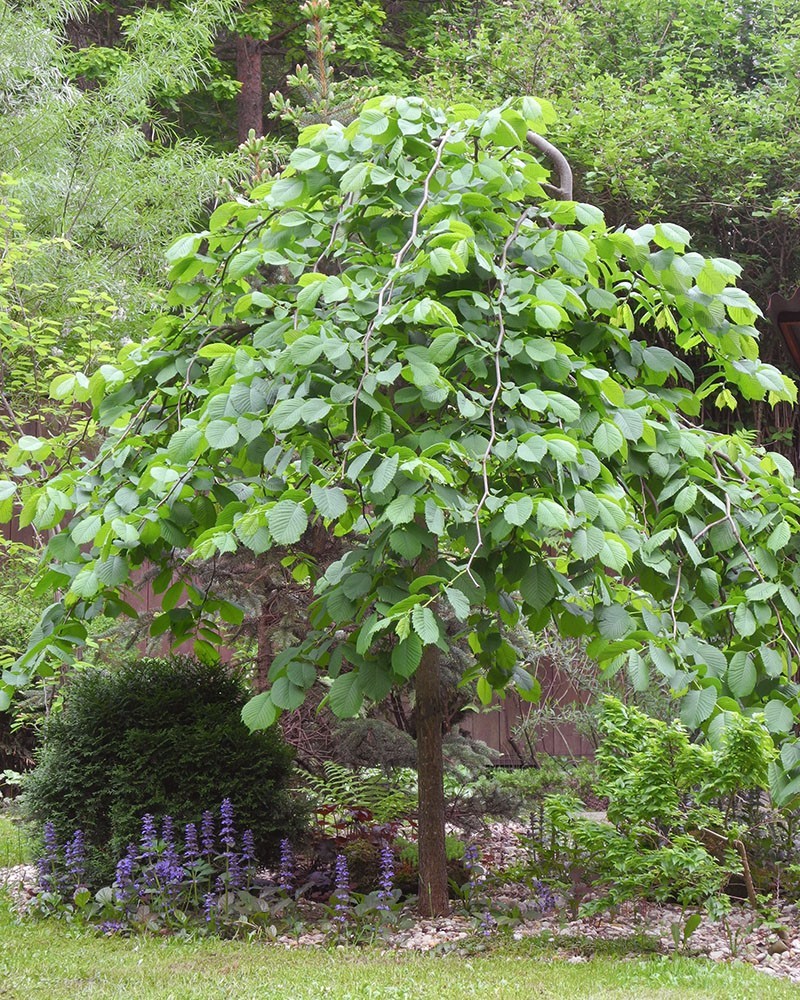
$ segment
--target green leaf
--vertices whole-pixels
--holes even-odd
[[[93,540],[97,534],[102,522],[100,515],[96,514],[86,517],[76,525],[70,528],[70,533],[73,540],[77,545],[83,545]]]
[[[731,658],[726,677],[727,685],[732,695],[737,698],[745,698],[753,692],[757,678],[757,674],[752,655],[743,651],[737,651]]]
[[[205,429],[205,437],[210,447],[216,449],[229,449],[234,447],[239,441],[239,432],[235,424],[226,420],[217,419],[209,422]]]
[[[236,254],[231,258],[226,274],[229,279],[233,280],[237,280],[254,271],[262,261],[262,257],[259,251],[251,250],[247,250]]]
[[[787,521],[781,521],[773,530],[766,542],[766,546],[771,552],[775,553],[786,546],[791,537],[791,530]]]
[[[300,707],[305,702],[305,691],[300,687],[291,682],[287,675],[279,678],[271,685],[270,693],[273,704],[279,708],[292,711]]]
[[[273,703],[269,692],[263,692],[250,699],[243,707],[241,714],[242,720],[251,731],[266,729],[274,723],[278,713]]]
[[[421,660],[423,646],[419,637],[416,633],[411,633],[394,647],[391,658],[392,670],[401,677],[407,678],[412,676],[416,670]]]
[[[635,692],[642,692],[648,689],[650,681],[648,665],[642,656],[635,650],[631,650],[628,655],[627,669],[628,677]]]
[[[717,693],[715,687],[708,687],[698,690],[691,690],[683,697],[681,705],[681,721],[690,730],[698,729],[713,713],[717,698]]]
[[[203,434],[199,428],[195,426],[184,428],[176,432],[170,440],[167,450],[168,455],[173,462],[180,465],[186,465],[197,453],[202,442]]]
[[[426,500],[424,509],[426,525],[431,533],[438,536],[442,536],[445,531],[445,523],[444,514],[441,508],[431,499]]]
[[[542,563],[535,563],[523,576],[519,585],[519,590],[525,602],[532,608],[537,611],[541,610],[548,606],[557,593],[557,586],[550,569]]]
[[[533,512],[533,500],[528,496],[524,496],[519,499],[510,502],[503,508],[503,518],[510,524],[516,526],[521,526],[527,523]]]
[[[771,699],[764,707],[764,713],[766,725],[769,731],[773,733],[787,733],[791,731],[795,721],[793,713],[785,703],[777,699]]]
[[[774,678],[783,677],[786,666],[784,658],[778,651],[768,646],[762,646],[759,651],[761,660],[767,677]]]
[[[625,440],[622,433],[613,423],[607,422],[601,422],[597,428],[593,436],[592,442],[595,449],[603,456],[610,456],[616,454],[622,449]]]
[[[313,501],[321,516],[327,520],[331,520],[341,516],[348,510],[348,503],[346,495],[340,487],[322,487],[317,484],[312,484],[310,490]]]
[[[305,532],[308,525],[308,518],[303,505],[296,501],[290,500],[281,500],[269,512],[267,520],[270,532],[275,542],[280,545],[287,545],[297,543]]]
[[[361,689],[360,680],[357,672],[353,671],[338,676],[332,683],[328,696],[328,700],[335,715],[340,718],[348,718],[357,715],[363,703],[363,693]]]
[[[611,640],[617,640],[623,638],[635,629],[635,621],[622,605],[614,604],[601,609],[597,618],[599,629],[602,636]]]
[[[395,526],[408,523],[413,520],[415,512],[415,500],[413,496],[407,495],[400,495],[387,505],[384,512],[389,521]]]
[[[394,454],[383,459],[376,469],[372,476],[371,487],[372,491],[378,493],[384,492],[392,482],[399,468],[399,454]]]
[[[677,511],[681,513],[687,513],[695,504],[698,494],[698,489],[695,484],[691,483],[681,490],[675,498],[674,504]]]
[[[388,695],[393,685],[393,674],[381,664],[375,661],[369,661],[360,667],[359,674],[362,691],[365,696],[377,702],[383,701]]]
[[[425,645],[435,644],[439,637],[439,627],[435,616],[432,610],[428,607],[416,606],[411,610],[411,620],[413,628],[416,633]]]
[[[540,499],[536,508],[536,520],[539,527],[545,529],[564,530],[569,527],[569,517],[565,509],[555,501],[546,499]]]
[[[467,619],[471,608],[470,601],[464,593],[456,588],[449,587],[444,589],[446,597],[454,613],[459,620],[463,621]]]

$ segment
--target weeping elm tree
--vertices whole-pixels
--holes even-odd
[[[702,400],[734,406],[733,390],[747,398],[794,399],[794,385],[757,357],[756,306],[736,285],[737,265],[687,251],[688,233],[669,223],[610,230],[596,207],[558,199],[540,157],[548,110],[527,97],[482,114],[467,104],[440,111],[417,99],[372,100],[354,123],[307,128],[281,177],[214,211],[207,231],[185,237],[171,248],[172,306],[145,343],[129,345],[90,379],[60,375],[51,388],[56,399],[90,402],[106,437],[97,455],[43,483],[25,479],[27,465],[46,444],[27,437],[11,454],[22,484],[0,483],[1,513],[55,532],[39,586],[63,595],[46,612],[26,654],[3,677],[2,697],[76,652],[92,615],[126,612],[125,591],[132,571],[145,564],[161,566],[162,613],[153,628],[212,647],[219,613],[234,620],[238,610],[191,584],[192,565],[245,549],[258,555],[277,549],[313,594],[305,640],[272,660],[269,687],[246,706],[244,719],[255,729],[300,705],[313,685],[323,682],[330,709],[346,717],[412,679],[419,718],[420,908],[426,915],[446,912],[439,661],[451,642],[467,640],[475,661],[467,673],[484,700],[511,685],[533,698],[537,685],[504,636],[522,618],[536,631],[552,621],[564,634],[591,636],[590,651],[607,670],[625,669],[638,690],[653,672],[683,698],[683,719],[714,736],[734,712],[758,713],[784,747],[772,784],[785,801],[797,792],[800,757],[789,737],[797,711],[800,617],[797,527],[800,505],[787,461],[753,448],[745,435],[723,436],[695,425]],[[319,532],[339,540],[335,561],[314,559]]]

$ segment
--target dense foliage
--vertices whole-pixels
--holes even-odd
[[[202,812],[229,797],[241,828],[252,828],[259,857],[272,855],[282,837],[298,827],[298,811],[286,788],[290,763],[290,753],[275,732],[251,734],[241,722],[240,713],[246,694],[240,682],[219,666],[207,666],[189,659],[137,661],[113,673],[90,669],[73,677],[65,710],[49,719],[37,765],[26,782],[24,802],[27,814],[40,822],[52,822],[56,837],[63,843],[79,828],[84,833],[91,879],[108,877],[129,843],[138,842],[142,814],[170,815],[177,825],[200,822]]]
[[[691,743],[687,730],[678,723],[659,722],[610,698],[605,701],[601,722],[604,738],[598,751],[599,793],[608,797],[608,824],[580,817],[566,800],[553,798],[548,803],[549,816],[563,838],[565,874],[586,893],[590,888],[598,892],[590,907],[616,906],[631,899],[675,900],[683,906],[705,904],[720,905],[719,895],[734,875],[744,879],[742,891],[756,905],[755,890],[743,841],[747,831],[731,817],[736,798],[747,791],[766,788],[768,767],[776,754],[771,742],[756,721],[740,717],[720,733],[713,746]]]

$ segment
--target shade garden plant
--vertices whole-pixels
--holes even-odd
[[[118,860],[139,837],[142,815],[171,816],[180,830],[189,822],[200,829],[203,813],[226,799],[232,803],[242,829],[250,829],[259,858],[266,862],[277,855],[280,838],[294,835],[303,825],[303,800],[289,792],[291,753],[276,732],[251,733],[239,718],[248,693],[241,678],[224,666],[206,664],[187,657],[136,660],[116,669],[89,669],[76,674],[68,685],[64,710],[48,719],[36,766],[24,783],[23,806],[26,816],[39,824],[52,823],[56,839],[64,844],[79,828],[85,840],[86,883],[94,888],[109,883]]]

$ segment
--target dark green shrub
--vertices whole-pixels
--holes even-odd
[[[259,858],[272,856],[281,837],[293,834],[299,826],[298,808],[287,788],[292,753],[274,730],[250,733],[239,717],[248,693],[241,680],[219,665],[206,665],[187,657],[168,659],[144,659],[112,672],[90,670],[76,676],[69,686],[65,710],[48,721],[38,763],[25,784],[24,808],[31,820],[52,822],[61,841],[79,827],[85,834],[93,880],[107,878],[129,842],[138,842],[142,814],[171,815],[177,824],[199,821],[203,810],[217,809],[224,796],[233,800],[237,829],[252,828]]]

